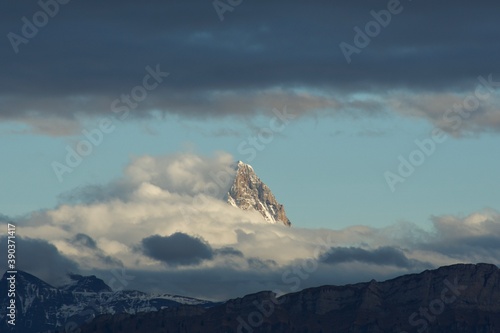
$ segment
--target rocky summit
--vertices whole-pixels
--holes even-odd
[[[236,163],[236,175],[233,183],[227,195],[227,202],[233,206],[237,207],[244,210],[256,210],[263,216],[265,220],[271,223],[281,223],[287,226],[291,226],[291,222],[286,215],[284,206],[278,202],[268,186],[262,182],[251,166],[240,161]]]

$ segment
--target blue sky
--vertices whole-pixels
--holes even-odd
[[[387,170],[395,171],[399,164],[398,155],[408,156],[416,147],[414,140],[427,138],[433,127],[425,122],[394,116],[361,119],[324,117],[306,117],[294,120],[249,162],[250,155],[238,153],[238,145],[250,136],[255,136],[261,127],[266,127],[270,118],[262,116],[251,120],[252,125],[232,117],[208,121],[201,121],[170,116],[166,119],[145,121],[116,122],[116,131],[105,135],[103,142],[71,173],[64,174],[62,184],[53,172],[51,164],[54,160],[63,162],[67,145],[86,138],[82,135],[62,138],[31,134],[6,134],[12,129],[22,130],[22,126],[11,123],[2,125],[1,129],[9,144],[2,147],[2,154],[9,163],[2,163],[4,187],[10,190],[0,192],[0,213],[10,216],[22,215],[34,210],[52,208],[58,204],[58,195],[80,186],[105,183],[120,177],[124,168],[133,156],[150,155],[166,155],[181,152],[192,152],[203,155],[212,155],[217,151],[225,151],[254,166],[261,178],[268,184],[285,207],[294,224],[301,227],[338,229],[354,225],[386,226],[401,221],[410,221],[424,226],[428,224],[430,215],[456,214],[463,215],[485,208],[499,209],[497,198],[500,180],[495,176],[499,160],[493,153],[500,140],[496,135],[486,134],[479,137],[451,138],[438,145],[435,152],[403,183],[397,184],[394,194],[385,181],[384,174]],[[88,120],[86,128],[91,129],[97,125],[97,119]],[[230,134],[217,134],[227,129],[231,130]]]

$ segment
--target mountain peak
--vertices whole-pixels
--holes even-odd
[[[76,274],[69,274],[69,278],[73,281],[71,283],[61,288],[64,290],[71,292],[110,292],[113,290],[109,286],[104,283],[104,281],[98,278],[94,275],[88,276],[83,276]]]
[[[15,274],[16,280],[17,283],[25,285],[32,285],[37,286],[40,288],[44,288],[48,289],[55,288],[37,277],[31,274],[21,270],[17,270],[17,273]],[[7,278],[13,274],[8,273],[8,271],[5,271],[0,281],[0,284],[4,283],[7,284]]]
[[[235,207],[245,210],[256,210],[263,216],[265,220],[271,223],[281,223],[287,226],[292,225],[286,214],[283,205],[277,202],[275,197],[267,185],[262,182],[255,172],[252,166],[241,161],[238,161],[235,166],[236,174],[234,181],[227,195],[227,199],[228,203]]]
[[[245,163],[240,160],[236,162],[235,169],[237,171],[241,169],[246,169],[255,173],[253,167],[250,165]]]

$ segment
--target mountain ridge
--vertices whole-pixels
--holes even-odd
[[[307,289],[277,297],[272,291],[264,291],[229,300],[219,305],[205,309],[194,306],[184,306],[174,309],[165,309],[153,314],[146,313],[135,316],[102,316],[82,327],[82,333],[93,332],[125,332],[146,331],[151,333],[162,332],[199,332],[208,333],[231,332],[246,333],[250,332],[297,333],[309,332],[362,333],[407,333],[412,332],[447,333],[500,333],[500,270],[496,265],[481,263],[479,264],[457,264],[405,275],[381,282],[372,281],[341,286],[327,285]]]
[[[135,314],[142,312],[152,312],[171,307],[177,307],[183,304],[197,304],[201,307],[210,306],[215,303],[194,298],[165,294],[151,294],[133,290],[122,290],[114,291],[102,280],[94,276],[83,276],[75,274],[69,274],[70,283],[60,287],[54,287],[35,276],[19,269],[16,274],[16,326],[8,325],[6,319],[6,311],[9,300],[7,297],[0,297],[0,332],[34,333],[44,331],[66,331],[68,325],[74,328],[98,315],[107,314],[120,314],[124,313]],[[0,295],[7,295],[8,285],[7,277],[11,275],[6,272],[0,281]]]

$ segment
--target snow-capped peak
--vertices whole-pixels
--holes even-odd
[[[233,183],[227,195],[227,202],[233,206],[237,207],[244,210],[256,210],[263,216],[266,221],[273,223],[282,223],[287,226],[291,225],[290,221],[287,217],[284,208],[282,204],[278,203],[275,197],[267,185],[263,183],[254,171],[253,167],[240,161],[236,162],[236,175]]]

